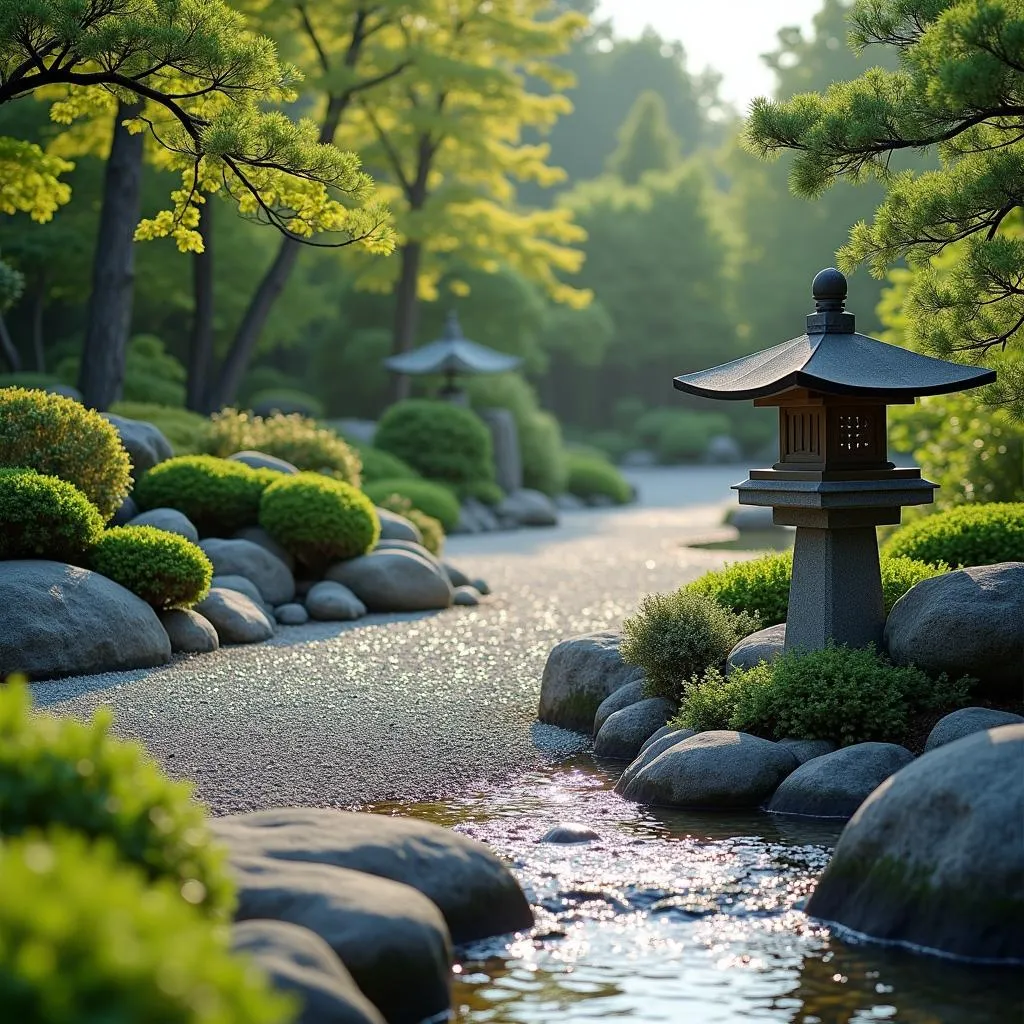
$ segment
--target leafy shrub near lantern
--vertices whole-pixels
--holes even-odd
[[[182,536],[149,526],[129,526],[111,528],[104,532],[90,551],[88,557],[89,568],[115,581],[158,609],[189,608],[203,599],[208,592],[213,572],[212,563],[200,548]]]
[[[1024,502],[966,504],[913,521],[894,532],[884,546],[883,553],[889,556],[903,556],[937,564],[941,562],[954,567],[992,564],[1007,561],[1024,561]]]
[[[202,917],[173,884],[150,882],[143,872],[125,864],[110,841],[90,842],[86,836],[53,829],[0,843],[0,1000],[5,1020],[39,1024],[66,1024],[71,1021],[160,1022],[174,1024],[284,1024],[295,1019],[293,1000],[276,992],[262,974],[228,949],[226,931]]]
[[[160,463],[143,476],[137,484],[133,496],[141,509],[146,510],[161,507],[175,508],[185,514],[196,526],[200,533],[205,535],[226,534],[257,523],[260,498],[264,489],[277,476],[266,471],[257,471],[239,462],[206,455],[176,457]]]
[[[687,680],[711,667],[721,665],[734,645],[743,637],[757,630],[761,624],[756,616],[733,612],[709,596],[692,591],[684,587],[672,593],[647,595],[642,602],[637,613],[624,621],[620,651],[623,660],[644,670],[646,691],[650,695],[678,701]]]
[[[111,736],[111,711],[101,708],[90,721],[32,712],[30,695],[24,683],[8,681],[0,690],[0,833],[7,837],[59,825],[94,838],[107,837],[124,860],[138,866],[151,880],[169,879],[187,899],[213,917],[226,920],[234,906],[234,890],[222,851],[211,842],[203,808],[193,800],[190,783],[169,780],[141,744]]]
[[[494,471],[491,436],[487,427],[479,417],[470,410],[447,402],[424,399],[412,399],[397,403],[388,408],[380,419],[374,439],[375,446],[397,457],[428,479],[447,484],[455,490],[494,479]]]
[[[97,508],[104,521],[109,520],[128,495],[130,486],[130,460],[117,431],[104,417],[71,398],[45,392],[14,387],[0,389],[0,466],[35,469],[40,474],[57,477],[75,485]]]
[[[828,739],[842,745],[871,741],[900,742],[905,739],[913,716],[922,712],[951,710],[967,703],[973,680],[966,678],[951,681],[944,675],[935,680],[913,666],[895,666],[869,648],[865,649],[831,646],[814,652],[785,651],[770,665],[764,662],[750,669],[736,669],[726,678],[716,669],[710,669],[701,677],[693,677],[685,689],[676,725],[697,730],[734,729],[770,738]]]
[[[380,523],[373,502],[363,493],[345,482],[307,471],[296,475],[281,475],[264,491],[260,504],[259,523],[270,535],[303,563],[312,568],[324,567],[331,561],[352,558],[367,552],[375,546],[380,534]]]
[[[6,469],[0,469],[0,559],[39,558],[68,562],[77,561],[102,533],[103,521],[95,506],[71,483],[53,476],[42,475],[30,469]]]
[[[568,492],[584,500],[599,497],[609,498],[617,504],[626,504],[633,498],[632,488],[619,471],[606,459],[593,455],[570,451],[567,455],[568,474],[567,487]]]
[[[255,450],[286,460],[301,470],[328,474],[357,487],[361,481],[361,465],[358,453],[332,430],[298,414],[278,414],[262,417],[232,409],[225,409],[212,417],[204,442],[205,450],[210,454],[226,457],[240,451]]]
[[[427,480],[405,479],[400,478],[380,480],[365,486],[364,490],[376,506],[389,507],[388,501],[396,496],[408,501],[412,507],[439,521],[446,533],[452,531],[458,523],[460,511],[459,501],[451,489],[441,484]]]
[[[439,520],[413,507],[409,500],[396,494],[392,494],[386,497],[378,506],[403,516],[412,522],[420,531],[423,546],[436,556],[441,557],[445,539],[445,531]]]

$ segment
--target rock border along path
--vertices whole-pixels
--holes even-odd
[[[581,737],[534,723],[541,676],[549,650],[566,636],[617,626],[647,592],[671,589],[742,554],[686,548],[685,541],[716,533],[731,484],[744,477],[738,467],[687,467],[633,472],[642,504],[621,509],[567,513],[560,528],[451,538],[445,556],[470,575],[487,578],[494,595],[480,605],[435,614],[373,615],[354,623],[315,622],[282,630],[266,644],[228,648],[154,669],[73,678],[33,685],[37,706],[56,713],[86,715],[102,704],[114,708],[117,733],[140,739],[172,775],[192,779],[215,814],[285,805],[346,807],[383,801],[439,798],[535,767],[548,757],[580,748]]]

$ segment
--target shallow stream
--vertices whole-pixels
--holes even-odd
[[[761,815],[711,815],[648,810],[624,801],[610,790],[618,776],[583,756],[500,789],[445,802],[372,808],[425,818],[484,841],[509,860],[535,908],[535,932],[517,939],[485,942],[463,950],[455,969],[455,1020],[463,1024],[568,1024],[587,1021],[681,1022],[783,1021],[804,1024],[880,1021],[955,1024],[1024,1021],[1024,981],[1019,971],[974,966],[846,941],[805,917],[799,908],[826,863],[840,827],[790,822]],[[601,838],[586,844],[563,845],[537,842],[554,824],[572,821],[591,827]]]

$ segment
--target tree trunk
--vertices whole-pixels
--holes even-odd
[[[46,373],[46,363],[44,346],[43,323],[46,293],[46,279],[44,275],[39,281],[34,294],[34,300],[32,314],[32,339],[34,356],[37,372]]]
[[[2,353],[4,359],[8,364],[11,372],[19,372],[21,368],[19,353],[11,338],[2,314],[0,314],[0,353]]]
[[[194,255],[192,260],[194,308],[191,338],[189,344],[186,404],[188,409],[204,414],[213,411],[210,404],[212,381],[208,380],[212,367],[214,324],[214,300],[213,197],[209,195],[199,209],[199,220],[198,229],[203,241],[204,251]]]
[[[396,355],[409,351],[413,346],[416,336],[418,317],[417,285],[422,253],[422,244],[417,241],[409,241],[400,249],[401,270],[395,293],[395,308],[392,353]],[[411,390],[411,381],[407,375],[394,374],[391,391],[393,401],[400,401],[409,397]]]
[[[105,168],[103,198],[93,266],[92,291],[89,298],[86,331],[78,383],[85,404],[103,411],[121,395],[127,341],[131,323],[134,283],[134,234],[140,218],[144,133],[130,134],[121,123],[141,112],[141,104],[122,102],[118,106],[111,149]]]

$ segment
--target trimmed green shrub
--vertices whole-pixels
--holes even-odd
[[[494,470],[490,430],[473,411],[442,401],[423,399],[412,399],[391,405],[380,419],[374,439],[375,446],[401,459],[426,478],[449,485],[456,489],[482,481],[493,481]]]
[[[191,902],[218,919],[228,919],[234,905],[234,891],[223,852],[211,843],[204,810],[192,797],[191,783],[169,780],[141,744],[112,737],[110,709],[100,708],[90,721],[33,712],[27,686],[10,681],[0,689],[0,827],[5,837],[54,826],[63,826],[94,838],[107,837],[123,858],[141,868],[151,880],[168,879]]]
[[[568,474],[567,489],[570,493],[583,499],[587,499],[600,496],[609,498],[618,504],[627,504],[633,497],[632,488],[619,471],[609,462],[603,458],[570,451],[567,455]]]
[[[336,432],[298,414],[261,417],[226,408],[212,417],[204,442],[205,450],[211,454],[226,457],[240,451],[255,450],[286,460],[301,470],[324,473],[357,487],[361,481],[359,456]]]
[[[950,710],[967,704],[973,679],[963,678],[952,682],[944,675],[934,680],[914,666],[895,666],[872,650],[832,646],[815,652],[785,651],[772,664],[762,663],[750,669],[736,669],[725,679],[717,672],[707,672],[703,678],[693,678],[684,695],[675,723],[681,727],[701,729],[726,727],[771,738],[829,739],[841,745],[870,741],[903,742],[915,713]]]
[[[189,608],[203,599],[208,592],[213,572],[211,561],[199,547],[182,536],[150,526],[123,526],[110,529],[102,534],[88,555],[89,568],[113,580],[156,608]]]
[[[316,419],[324,417],[325,412],[323,403],[315,397],[299,389],[285,388],[272,388],[255,392],[249,399],[249,405],[256,416],[272,416],[276,414],[290,415],[297,414],[304,417]]]
[[[497,506],[505,499],[505,493],[496,482],[488,480],[480,480],[459,488],[459,496],[463,498],[473,498],[488,506]]]
[[[69,398],[44,392],[15,388],[0,389],[0,466],[30,468],[44,475],[55,476],[76,486],[97,508],[104,521],[108,521],[129,494],[131,463],[116,429],[98,413]]]
[[[350,442],[349,444],[357,451],[362,463],[362,470],[361,477],[364,484],[386,479],[406,478],[411,479],[419,479],[421,475],[396,456],[372,446]]]
[[[638,446],[653,450],[660,463],[671,464],[699,461],[704,455],[713,436],[730,434],[731,426],[728,416],[720,413],[699,412],[691,410],[664,407],[649,410],[639,417],[634,425],[634,433]]]
[[[0,470],[0,559],[41,558],[64,562],[76,562],[97,539],[103,530],[103,520],[94,505],[72,484],[53,476],[44,476],[30,469],[4,469]]]
[[[55,829],[0,844],[0,1001],[6,1021],[39,1024],[71,1024],[75,1022],[147,1022],[165,1024],[282,1024],[295,1019],[293,1000],[274,991],[268,981],[245,960],[230,953],[225,930],[212,925],[187,902],[193,890],[148,882],[143,874],[120,861],[109,841],[90,842],[83,836]]]
[[[423,546],[436,556],[440,557],[443,549],[445,538],[445,531],[439,520],[413,507],[410,501],[396,494],[392,494],[379,503],[379,507],[384,508],[403,516],[411,521],[420,531]]]
[[[373,504],[363,492],[341,481],[315,473],[306,472],[295,475],[282,475],[264,491],[260,504],[259,523],[271,536],[309,568],[322,568],[332,561],[352,558],[366,553],[375,546],[380,535],[380,522]]]
[[[139,334],[129,339],[126,349],[122,394],[126,402],[154,404],[165,406],[183,406],[186,398],[186,369],[178,359],[166,351],[165,345],[159,337],[149,334]],[[65,383],[73,385],[78,381],[80,356],[74,355],[61,361],[57,368],[58,374]]]
[[[113,404],[109,411],[125,418],[147,422],[159,429],[171,445],[176,455],[196,454],[202,450],[204,438],[210,421],[204,416],[183,408],[159,405],[154,403],[121,401]]]
[[[620,653],[625,662],[644,669],[645,689],[649,695],[678,700],[688,679],[724,662],[729,652],[741,638],[757,630],[761,625],[756,616],[735,613],[708,596],[694,592],[684,587],[670,594],[652,594],[644,598],[638,612],[624,621]]]
[[[394,495],[407,500],[413,508],[439,521],[446,533],[451,532],[456,526],[459,520],[460,506],[456,496],[447,486],[428,480],[406,479],[386,479],[365,485],[364,490],[375,505],[390,508],[389,501]]]
[[[281,474],[268,475],[268,471],[256,471],[242,463],[206,455],[174,457],[155,466],[137,483],[133,496],[142,510],[164,507],[175,508],[185,514],[203,535],[227,535],[241,528],[257,524],[262,491]]]
[[[936,564],[945,563],[954,567],[992,564],[1007,561],[1024,561],[1024,502],[1008,502],[964,505],[914,521],[899,529],[889,538],[883,549],[888,556],[905,556]]]
[[[709,572],[687,586],[695,592],[711,596],[733,611],[759,615],[764,627],[786,622],[792,567],[792,552],[767,554],[752,560],[729,564],[722,569]],[[943,564],[935,565],[905,557],[888,557],[883,555],[880,560],[883,595],[886,613],[910,588],[923,580],[948,571],[949,567]]]

